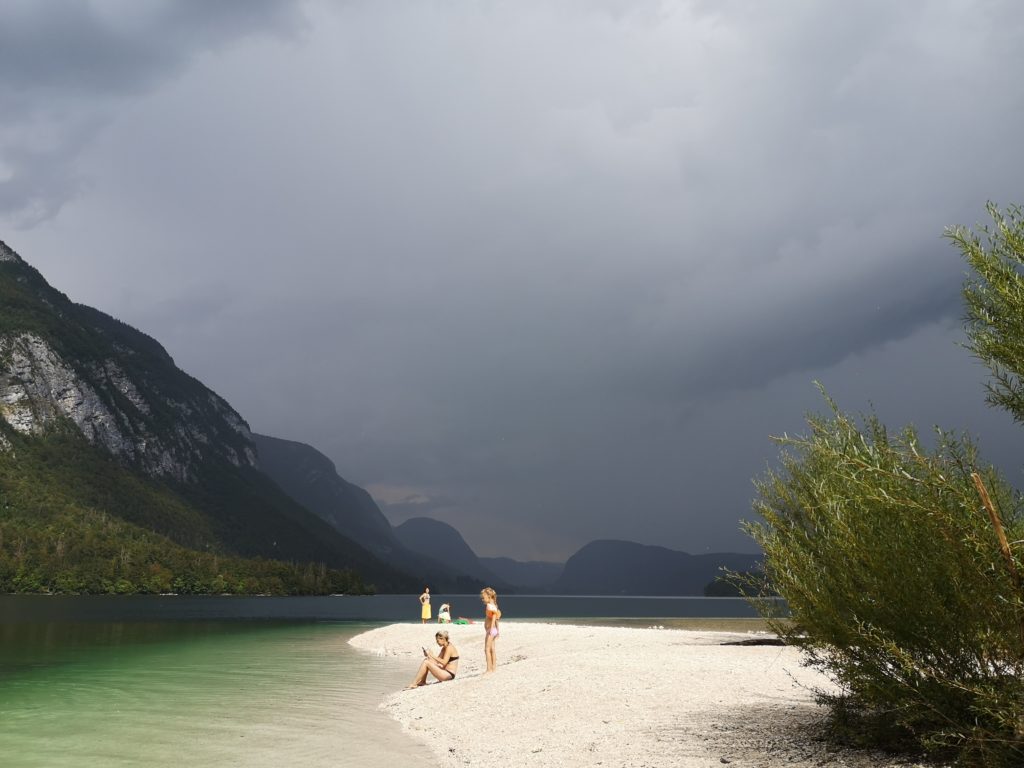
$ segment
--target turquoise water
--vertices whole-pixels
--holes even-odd
[[[0,766],[7,768],[122,766],[413,766],[433,766],[429,756],[376,707],[385,695],[406,684],[409,670],[351,649],[346,640],[369,625],[323,623],[213,622],[159,623],[21,623],[0,625]]]
[[[383,697],[407,684],[414,670],[354,650],[346,641],[356,633],[395,620],[416,620],[420,612],[416,596],[289,598],[179,597],[61,597],[0,595],[0,768],[106,768],[112,766],[301,766],[305,767],[358,765],[362,768],[423,768],[434,764],[427,753],[377,708]],[[714,617],[727,622],[750,621],[754,609],[735,599],[531,596],[509,596],[501,599],[505,616],[621,623],[670,625],[696,620],[688,617]],[[454,615],[480,616],[478,596],[437,596],[434,602],[451,601]]]

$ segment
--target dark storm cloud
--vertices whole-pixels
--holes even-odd
[[[902,339],[924,326],[963,314],[959,280],[963,270],[947,246],[937,245],[920,258],[907,258],[891,270],[843,283],[805,286],[802,293],[795,292],[780,306],[764,309],[771,322],[759,324],[756,312],[741,312],[739,305],[746,301],[741,292],[733,306],[725,299],[726,314],[737,312],[743,318],[731,328],[728,317],[693,353],[682,358],[683,369],[663,380],[673,392],[696,396],[732,388],[758,388],[788,374],[828,369],[849,357],[891,341]],[[650,365],[644,374],[652,381]]]
[[[481,553],[554,559],[597,537],[628,538],[690,549],[751,548],[736,526],[749,513],[750,481],[775,455],[767,435],[800,429],[803,410],[820,408],[815,378],[852,410],[875,403],[887,420],[974,427],[1009,457],[1014,433],[982,405],[981,372],[957,345],[963,263],[941,234],[945,225],[976,222],[986,200],[1020,201],[1020,71],[1024,64],[1024,10],[1015,2],[942,3],[580,2],[309,3],[304,35],[288,46],[273,39],[299,24],[277,4],[202,24],[203,4],[168,4],[135,27],[129,15],[101,35],[89,23],[67,49],[84,52],[112,34],[124,44],[63,76],[33,51],[16,56],[26,86],[3,91],[27,100],[18,115],[46,108],[95,119],[74,144],[31,144],[28,117],[6,135],[3,147],[32,149],[34,171],[7,179],[5,210],[25,212],[35,195],[58,201],[62,168],[77,166],[93,183],[55,217],[9,239],[61,289],[139,326],[165,343],[180,364],[226,397],[262,432],[309,442],[329,454],[347,479],[369,486],[397,519],[424,511],[454,524]],[[150,39],[164,13],[182,13],[167,43]],[[113,71],[150,43],[140,73]]]
[[[215,0],[211,2],[173,2],[169,0],[114,0],[110,2],[84,2],[37,3],[30,0],[11,0],[0,5],[0,105],[5,126],[0,132],[0,214],[22,224],[34,224],[51,216],[80,191],[83,182],[74,165],[80,151],[130,98],[139,96],[181,71],[195,56],[252,34],[293,35],[302,24],[294,5],[266,0]]]

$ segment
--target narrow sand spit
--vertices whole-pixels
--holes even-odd
[[[461,655],[457,680],[392,694],[380,706],[435,753],[440,765],[503,768],[510,766],[613,766],[617,768],[693,768],[729,764],[746,767],[833,766],[860,768],[908,765],[879,754],[831,750],[813,735],[823,713],[814,703],[810,688],[828,686],[820,675],[801,666],[794,648],[773,646],[722,646],[724,642],[751,638],[750,634],[582,626],[504,621],[497,647],[499,667],[495,674],[483,675],[483,625],[446,626]],[[432,637],[438,625],[394,624],[359,635],[350,644],[407,666],[411,680],[422,658],[421,645],[436,650]]]

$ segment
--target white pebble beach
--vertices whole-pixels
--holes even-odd
[[[500,768],[511,766],[613,766],[617,768],[691,768],[731,764],[738,766],[846,766],[853,768],[914,765],[879,754],[833,749],[816,736],[825,711],[815,704],[813,688],[829,688],[828,680],[802,665],[797,649],[777,646],[729,646],[722,643],[766,635],[650,628],[628,628],[503,621],[497,645],[498,669],[485,676],[482,624],[444,626],[461,657],[456,680],[390,694],[380,706],[436,756],[437,765]],[[349,642],[360,650],[389,658],[408,669],[410,682],[422,658],[421,645],[437,651],[432,638],[439,625],[394,624],[359,634]]]

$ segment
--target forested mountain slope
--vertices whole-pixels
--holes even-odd
[[[99,311],[70,301],[4,244],[0,242],[0,494],[0,590],[57,589],[59,575],[76,571],[84,561],[98,562],[109,547],[125,549],[122,566],[105,569],[134,589],[143,589],[139,576],[127,576],[134,543],[145,540],[149,565],[164,567],[178,556],[178,547],[196,553],[193,570],[199,573],[200,553],[222,557],[218,565],[240,558],[267,558],[300,565],[288,567],[302,574],[323,573],[318,586],[300,587],[298,577],[275,591],[332,591],[346,581],[358,589],[360,577],[382,589],[415,589],[411,578],[387,565],[284,493],[259,467],[257,450],[247,423],[223,398],[178,368],[162,346],[152,338]],[[95,521],[112,518],[119,524],[105,528]],[[356,572],[345,576],[327,576],[330,570]],[[64,530],[75,529],[75,548]],[[211,583],[194,591],[218,591]]]

